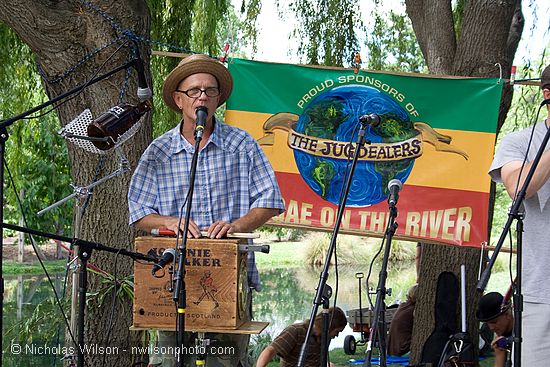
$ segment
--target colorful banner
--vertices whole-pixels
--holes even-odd
[[[383,236],[388,219],[388,183],[393,179],[399,179],[404,185],[399,194],[396,237],[409,240],[470,246],[478,246],[487,241],[490,178],[487,173],[493,154],[502,85],[497,79],[475,78],[438,77],[416,74],[369,72],[360,70],[303,66],[232,59],[228,65],[234,79],[234,90],[227,103],[226,122],[244,129],[253,135],[262,146],[274,168],[288,210],[272,221],[277,225],[329,230],[334,228],[338,204],[358,143],[358,136],[363,125],[366,143],[359,148],[358,158],[340,231],[371,236]]]

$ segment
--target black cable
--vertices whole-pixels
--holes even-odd
[[[102,70],[107,62],[126,44],[130,41],[126,40],[123,44],[118,47],[100,66],[84,86],[82,90],[75,95],[75,96],[81,93],[91,80],[92,80],[96,77],[100,70]],[[102,169],[107,156],[101,155],[99,160],[96,166],[96,170],[92,179],[92,183],[96,182]],[[88,207],[91,195],[93,192],[94,188],[90,188],[90,195],[87,195],[85,201],[82,206],[80,215],[83,217],[87,208]],[[122,97],[124,93],[121,93],[119,97],[119,104]],[[121,87],[121,92],[125,91],[125,86]],[[126,83],[128,79],[128,73],[125,81]]]
[[[106,155],[100,155],[100,157],[95,169],[94,175],[92,179],[92,183],[96,182],[102,169],[106,159]],[[75,214],[83,218],[90,201],[91,195],[93,192],[94,188],[92,187],[89,191],[89,192],[86,196],[83,204],[82,205],[80,211],[82,212]],[[78,197],[77,200],[79,200]]]
[[[510,227],[508,232],[509,232],[508,236],[509,238],[510,250],[509,263],[508,267],[509,271],[510,283],[512,287],[513,290],[515,290],[515,281],[514,276],[512,270],[513,263],[512,261],[513,249],[512,232]],[[512,294],[516,293],[514,291]]]
[[[189,198],[190,190],[188,189],[185,199],[180,208],[178,222],[178,231],[176,234],[176,240],[175,244],[176,256],[174,256],[174,260],[173,263],[175,264],[177,261],[177,257],[178,253],[177,250],[179,247],[180,230],[183,218],[183,212],[185,208],[187,202]],[[182,236],[186,236],[188,234],[182,234]]]
[[[333,293],[334,297],[333,304],[333,309],[336,310],[339,287],[339,275],[338,264],[337,245],[333,254],[334,258],[335,284],[335,289]],[[352,161],[352,155],[350,149],[350,153],[347,157],[347,160],[344,171],[343,177],[346,177]],[[342,182],[339,198],[339,202],[343,202],[344,196],[345,186],[345,182],[343,179]],[[355,125],[351,135],[349,143],[350,147],[353,142],[353,138],[357,131],[357,125]],[[335,311],[330,316],[329,325],[329,334],[330,331]],[[327,335],[327,349],[330,343],[330,339]],[[330,363],[329,353],[327,351],[327,363]],[[357,144],[357,148],[360,146]]]
[[[367,298],[371,307],[371,308],[374,312],[374,306],[372,302],[371,296],[368,285],[374,263],[377,257],[379,256],[383,249],[385,244],[386,239],[386,235],[385,235],[388,231],[390,227],[390,222],[388,219],[388,222],[379,248],[377,252],[373,257],[371,261],[369,266],[369,270],[365,280],[367,291]]]
[[[177,250],[179,246],[179,240],[180,230],[183,218],[184,211],[185,207],[190,195],[190,191],[191,187],[195,183],[190,183],[184,201],[180,207],[179,213],[178,224],[178,231],[176,234],[176,242],[175,244],[176,256],[174,256],[174,260],[173,263],[176,264],[178,260],[177,258],[178,252]],[[184,122],[183,117],[178,125],[183,125]],[[187,236],[187,234],[186,233],[181,236]]]
[[[190,185],[187,191],[184,201],[181,206],[179,213],[178,226],[176,234],[175,250],[175,254],[173,264],[178,264],[179,260],[178,257],[179,253],[178,250],[179,246],[180,230],[182,222],[183,216],[183,212],[190,195],[191,185],[194,183],[190,183]],[[179,325],[179,317],[184,317],[185,315],[178,312],[178,306],[177,302],[174,302],[174,305],[176,313],[176,325]],[[175,291],[176,285],[175,283],[176,277],[173,277],[171,286],[173,294]],[[184,274],[180,274],[179,277],[184,277]],[[182,236],[188,236],[185,232]],[[183,124],[183,117],[180,123]],[[177,338],[177,330],[176,332],[176,340]],[[184,341],[178,341],[183,342]]]
[[[105,66],[107,62],[111,60],[114,55],[123,47],[130,41],[126,40],[99,66],[88,80],[82,87],[79,92],[78,92],[55,105],[49,110],[38,115],[23,117],[22,119],[28,120],[43,117],[57,109],[64,104],[80,95],[89,84],[99,73]]]
[[[64,300],[66,296],[66,292],[67,288],[69,271],[69,267],[71,259],[71,255],[68,251],[67,257],[64,275],[63,280],[63,287],[61,296],[61,300]],[[60,336],[63,331],[58,329],[56,333],[56,345],[60,345]],[[56,364],[56,359],[54,356],[52,359],[52,367],[55,367],[57,363]]]
[[[51,288],[54,294],[56,303],[62,315],[72,342],[76,345],[77,344],[75,338],[70,329],[70,325],[67,317],[65,313],[59,296],[51,278],[42,260],[38,254],[37,246],[31,234],[27,234],[30,240],[31,245],[36,256],[43,271],[47,278]],[[23,206],[14,180],[6,160],[4,157],[3,163],[4,165],[13,189],[14,189],[14,193],[19,206],[22,218],[25,226],[28,227],[28,224]]]
[[[338,265],[337,248],[336,246],[333,256],[334,256],[335,266],[334,265],[335,271],[335,280],[336,284],[335,287],[334,296],[333,307],[336,307],[339,287],[339,278]],[[350,154],[348,155],[343,177],[347,176],[350,165],[352,162],[352,155],[350,149]],[[345,182],[343,179],[342,182],[339,198],[339,202],[343,202],[343,198],[345,189]],[[353,142],[353,139],[357,131],[357,125],[355,125],[351,135],[349,143],[350,147]],[[357,144],[357,148],[360,146]],[[332,323],[332,317],[331,320]]]
[[[347,159],[347,160],[344,172],[343,177],[346,177],[348,173],[349,168],[353,158],[351,152],[351,148],[350,150],[350,154],[348,154]],[[342,202],[345,189],[345,182],[343,179],[342,182],[339,198],[339,201]],[[352,145],[354,138],[355,135],[357,131],[357,126],[356,124],[352,132],[349,142],[350,146]],[[357,144],[358,148],[359,144]]]
[[[114,316],[118,290],[117,289],[118,284],[117,279],[117,263],[119,254],[122,249],[119,249],[115,255],[114,261],[113,280],[114,285],[112,295],[111,311],[109,317],[108,325],[107,330],[107,334],[103,343],[102,342],[102,346],[107,347],[109,344],[109,339],[111,335],[114,324],[113,320]],[[106,359],[107,353],[104,353],[103,356],[102,365],[105,366],[106,364]],[[120,286],[122,289],[122,284]]]

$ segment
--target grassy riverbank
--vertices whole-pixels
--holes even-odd
[[[20,263],[13,261],[9,260],[7,261],[3,261],[3,274],[8,275],[30,275],[43,274],[43,269],[38,261],[30,263]],[[66,260],[62,259],[60,260],[45,260],[44,264],[49,274],[50,273],[60,273],[65,271],[66,267]]]
[[[357,364],[353,363],[354,360],[358,361],[365,358],[365,345],[361,346],[357,346],[357,350],[355,355],[349,355],[345,354],[343,349],[339,348],[331,350],[329,354],[330,361],[339,367],[352,366],[362,366],[362,363]],[[479,362],[479,367],[492,367],[494,364],[494,358],[492,357],[483,360]],[[280,362],[272,362],[268,364],[268,367],[278,367]],[[387,366],[391,366],[395,367],[400,366],[404,366],[397,364],[387,364]],[[374,356],[378,356],[375,353]]]
[[[318,279],[320,268],[310,269],[308,257],[313,253],[315,258],[323,257],[323,252],[327,247],[326,236],[302,237],[299,241],[273,242],[263,238],[258,241],[270,245],[270,254],[258,253],[256,255],[259,271],[263,275],[264,289],[263,293],[270,296],[258,303],[265,304],[271,302],[276,304],[281,299],[292,299],[299,303],[303,303],[309,312],[311,301],[309,294],[306,301],[302,302],[304,292],[312,290]],[[357,286],[356,280],[354,275],[356,271],[364,271],[368,269],[368,264],[378,249],[379,239],[366,240],[358,237],[341,236],[338,247],[339,259],[339,264],[346,263],[347,267],[340,267],[340,282],[338,304],[344,304],[343,309],[348,309],[355,305]],[[391,265],[392,273],[390,277],[395,294],[402,292],[398,286],[414,282],[414,262],[407,258],[401,262],[394,258]],[[43,274],[41,267],[30,255],[26,257],[27,263],[20,264],[6,258],[4,262],[4,273],[13,275],[22,274],[28,275],[35,274]],[[349,359],[359,359],[364,357],[364,347],[359,346],[356,354],[351,356],[344,353],[343,348],[337,348],[330,351],[330,359],[337,367],[350,366]],[[46,260],[45,264],[49,272],[56,273],[64,273],[66,260]],[[393,246],[392,250],[396,255],[407,252],[409,245],[413,250],[416,244]],[[303,318],[303,314],[299,316],[285,321],[285,325]],[[287,307],[285,315],[298,313],[298,311]],[[480,365],[484,367],[492,366],[492,360],[486,360]],[[269,274],[273,272],[273,268],[281,269],[270,279]],[[507,280],[507,272],[502,272],[503,282]],[[279,366],[278,362],[273,362],[268,366],[272,367]],[[277,318],[263,317],[273,323]],[[350,258],[354,258],[355,264],[348,262]],[[379,271],[375,270],[373,277],[377,276]],[[269,304],[272,310],[277,306]],[[257,293],[258,301],[262,295]],[[270,287],[275,289],[269,294]],[[331,276],[335,275],[331,268]],[[291,287],[293,292],[289,293]]]

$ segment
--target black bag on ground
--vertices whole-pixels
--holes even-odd
[[[459,295],[459,284],[458,279],[454,273],[450,272],[442,272],[438,278],[434,310],[435,322],[434,330],[425,342],[422,350],[420,362],[427,365],[437,366],[438,361],[440,361],[442,353],[450,337],[459,331],[457,324],[457,306]]]
[[[444,348],[437,367],[459,367],[474,366],[474,347],[469,334],[464,332],[460,332],[450,336]]]

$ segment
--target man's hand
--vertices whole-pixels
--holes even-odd
[[[183,218],[180,223],[179,217],[163,216],[156,214],[151,214],[144,217],[137,222],[136,223],[136,227],[149,233],[155,229],[166,229],[172,231],[180,236],[183,234],[185,221]],[[189,222],[189,226],[187,236],[187,238],[201,238],[201,232],[199,228],[195,222],[191,219]]]
[[[499,336],[495,338],[491,344],[491,347],[496,351],[497,349],[502,350],[507,350],[509,349],[505,347],[510,345],[506,337],[502,336]]]
[[[180,222],[179,218],[173,217],[165,217],[167,218],[164,224],[166,228],[173,231],[179,235],[183,234],[184,228],[184,224],[185,219],[181,219],[181,224],[178,229]],[[201,232],[199,228],[195,222],[191,218],[189,221],[189,225],[188,229],[187,238],[201,238]]]
[[[214,238],[219,239],[225,237],[228,233],[237,232],[239,232],[238,231],[235,225],[231,223],[223,221],[217,221],[208,227],[206,236],[210,238]]]

